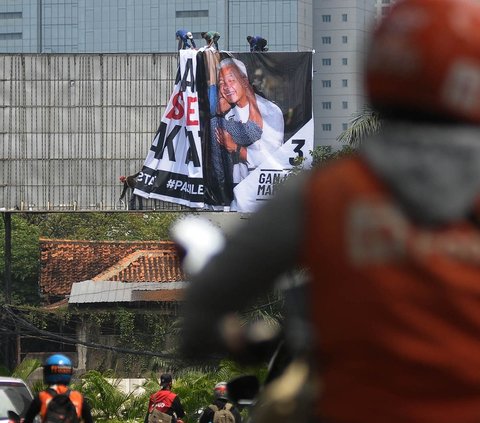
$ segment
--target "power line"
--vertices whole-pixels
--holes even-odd
[[[122,353],[137,355],[141,355],[159,357],[165,359],[174,359],[179,357],[171,353],[161,352],[143,351],[119,347],[109,346],[101,344],[84,341],[56,334],[52,332],[38,328],[29,322],[18,316],[9,309],[5,304],[2,309],[17,323],[24,328],[44,336],[51,340],[56,340],[67,344],[78,345],[83,345],[95,349],[107,350]]]

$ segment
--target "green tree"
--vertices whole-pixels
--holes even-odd
[[[353,115],[348,128],[337,137],[337,141],[345,145],[356,148],[369,136],[378,132],[381,126],[381,115],[366,105],[361,111]]]
[[[11,280],[12,303],[17,304],[23,303],[32,304],[39,304],[38,290],[39,258],[40,257],[38,240],[40,233],[38,227],[28,221],[24,215],[16,214],[11,215],[11,226],[12,230],[11,237],[12,250],[11,273],[12,282]],[[5,244],[3,241],[5,238],[5,224],[4,219],[0,219],[0,237],[3,239],[0,243],[0,255],[1,297],[3,302],[5,293]]]
[[[80,380],[73,383],[72,388],[80,391],[87,398],[92,409],[92,413],[96,421],[101,422],[121,422],[139,420],[145,415],[146,408],[145,404],[148,404],[148,397],[146,393],[142,393],[139,386],[130,393],[123,392],[119,387],[120,380],[116,378],[112,370],[102,373],[95,370],[91,370],[83,375]]]
[[[326,161],[329,160],[342,157],[351,154],[356,149],[349,145],[344,145],[341,149],[335,150],[330,146],[318,146],[313,150],[309,153],[312,155],[312,165],[313,167],[317,166]]]
[[[59,213],[39,215],[34,218],[42,237],[58,239],[99,240],[160,240],[169,238],[169,228],[178,215],[174,213],[165,213]]]

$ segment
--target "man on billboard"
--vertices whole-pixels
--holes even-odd
[[[228,58],[221,61],[218,66],[218,105],[223,117],[218,120],[216,131],[213,135],[220,144],[232,155],[233,163],[232,181],[235,185],[248,176],[249,172],[254,169],[283,144],[284,126],[283,113],[277,105],[256,93],[250,83],[245,65],[239,60],[232,58]]]

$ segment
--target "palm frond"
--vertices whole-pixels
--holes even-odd
[[[39,360],[35,359],[28,359],[24,360],[13,370],[12,375],[14,377],[21,378],[19,379],[27,380],[30,375],[36,370],[42,366],[42,364]]]
[[[378,132],[381,126],[381,118],[378,112],[371,109],[366,105],[363,110],[353,116],[351,120],[348,128],[337,137],[337,141],[345,145],[348,145],[355,148],[359,146],[367,137]]]

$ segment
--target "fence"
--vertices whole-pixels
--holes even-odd
[[[119,176],[134,174],[141,168],[173,88],[177,67],[177,54],[21,54],[17,55],[1,54],[0,59],[0,210],[33,210],[37,211],[74,210],[117,210],[126,208],[126,202],[118,201],[122,188]],[[173,204],[148,200],[145,209],[179,209]]]

